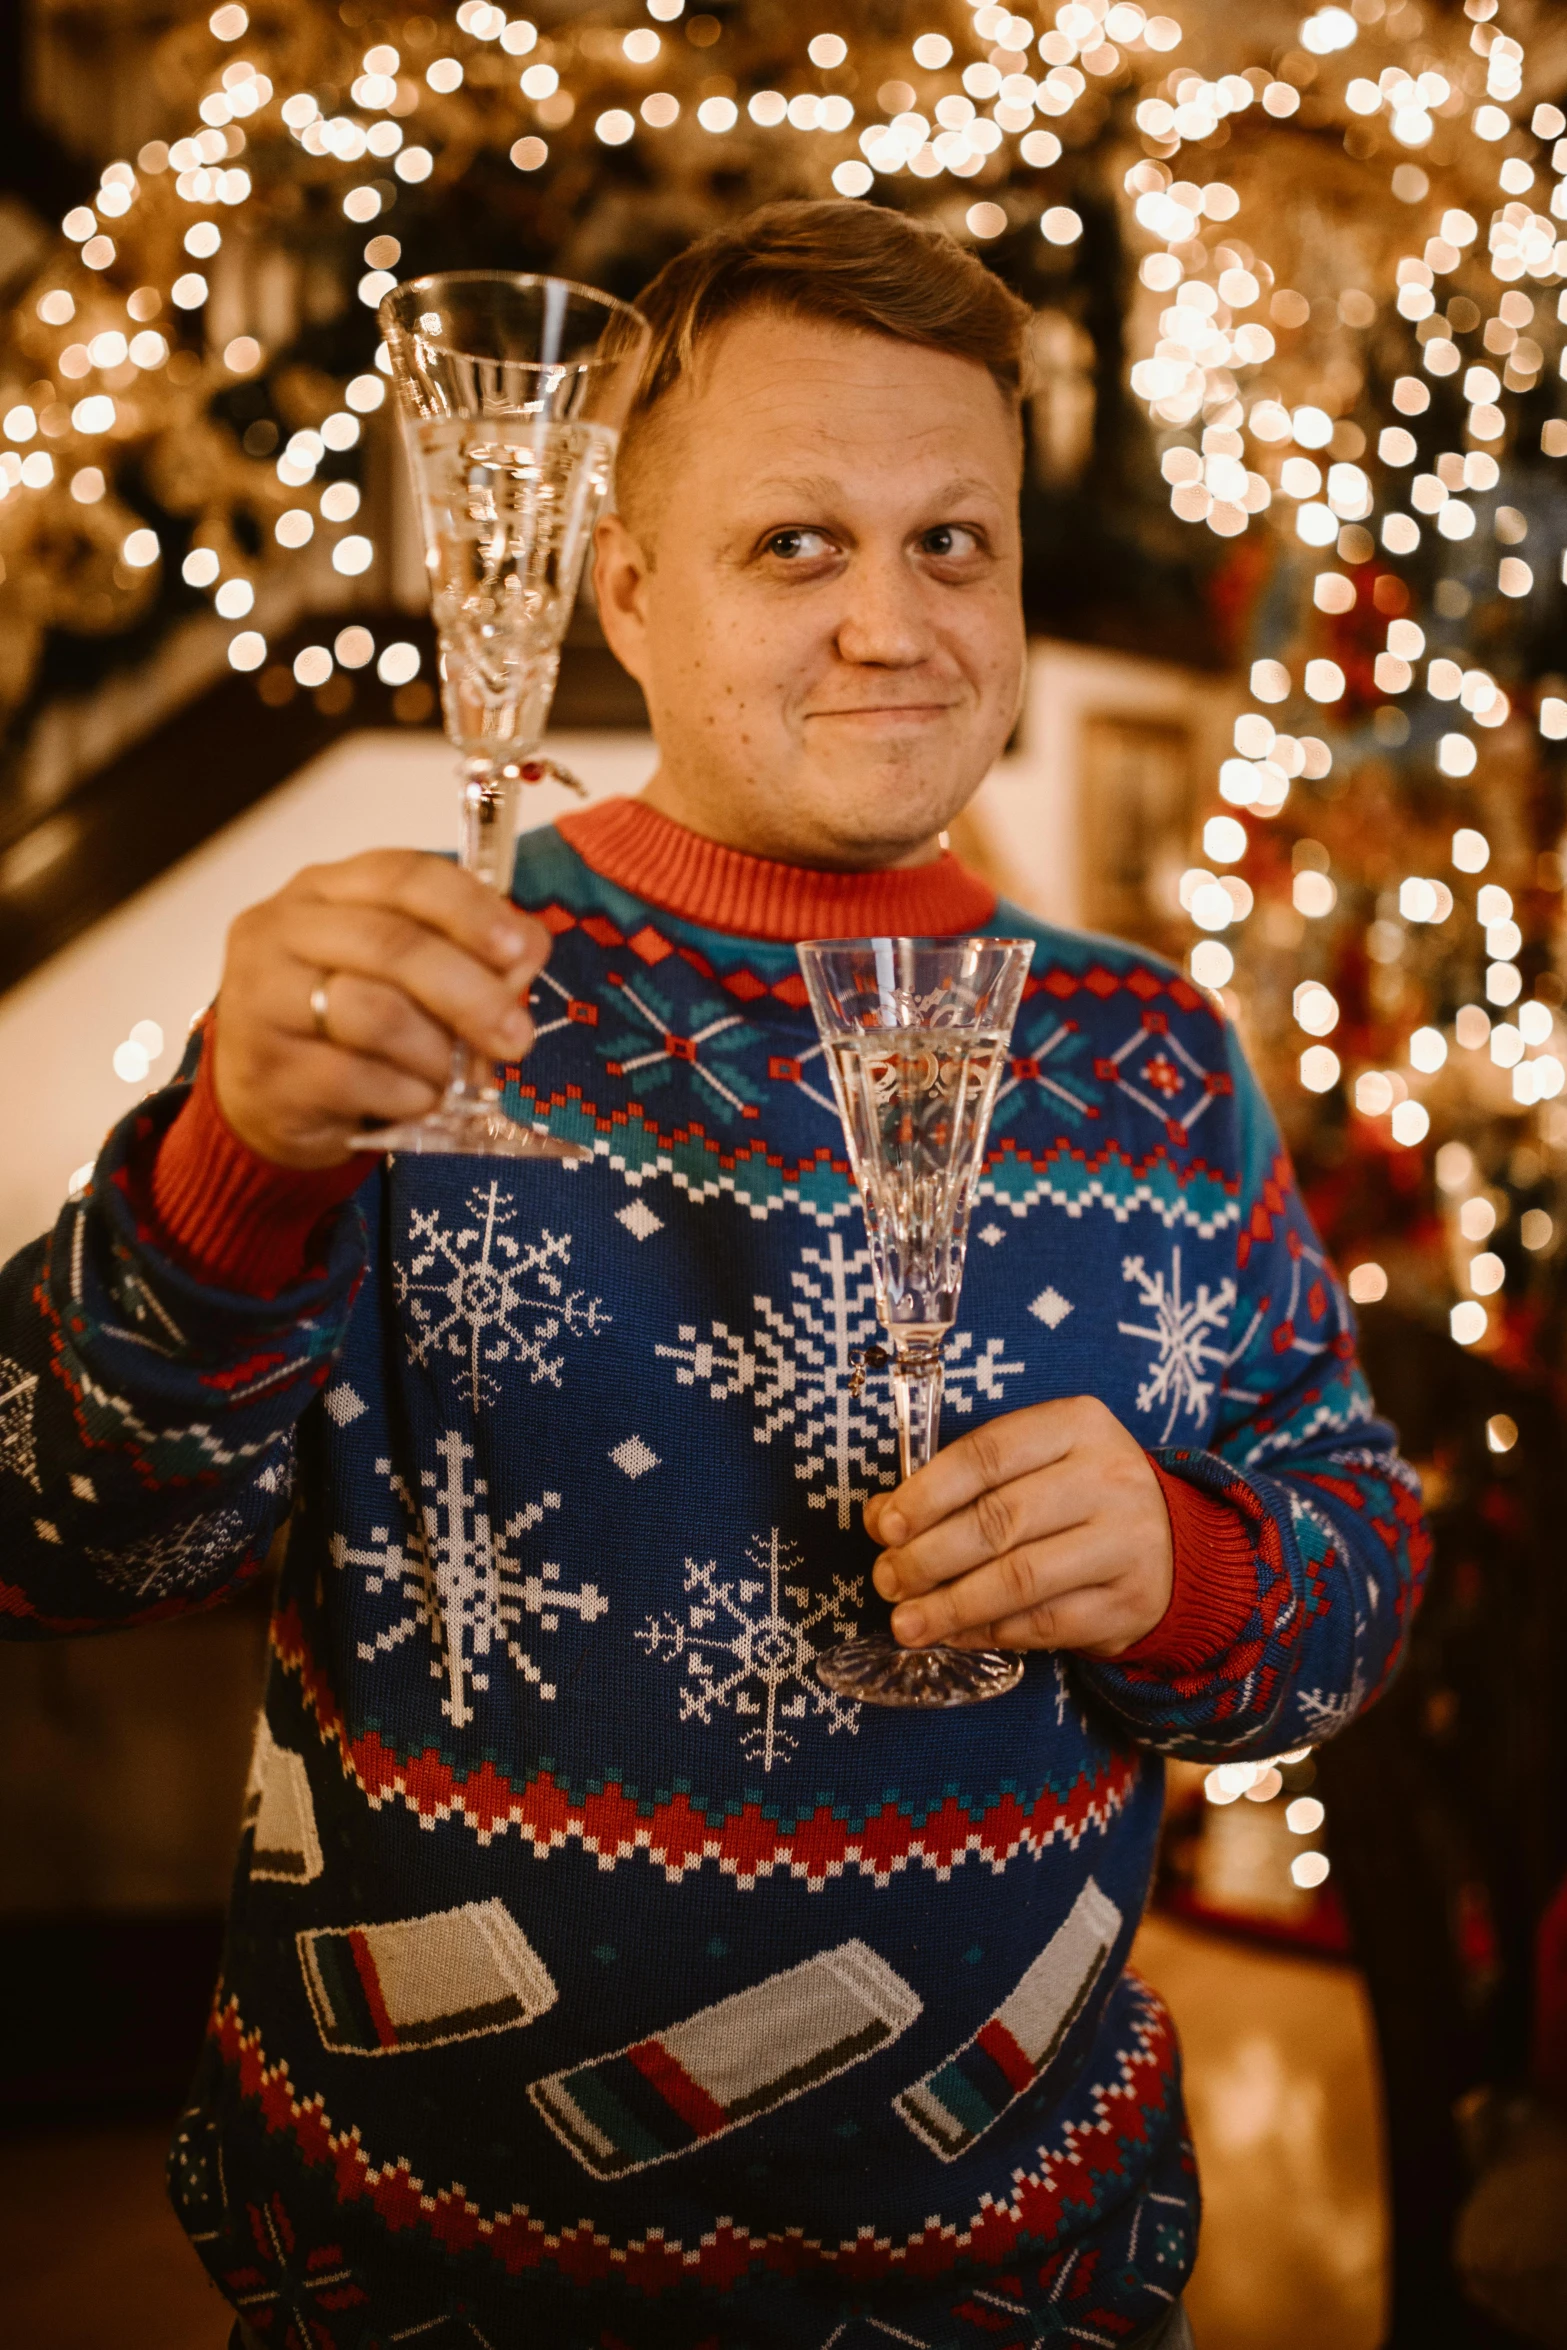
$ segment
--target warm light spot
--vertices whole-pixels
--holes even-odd
[[[242,673],[251,672],[261,667],[267,656],[266,640],[259,632],[252,630],[239,633],[230,641],[228,656],[231,666]]]
[[[370,630],[355,623],[341,630],[335,639],[333,648],[338,664],[347,670],[358,670],[368,665],[374,654],[376,644]]]
[[[1297,911],[1310,919],[1320,919],[1332,912],[1337,902],[1336,885],[1327,874],[1309,870],[1295,874],[1292,885],[1292,901]]]
[[[1460,1345],[1473,1345],[1485,1336],[1488,1326],[1488,1317],[1485,1307],[1475,1299],[1460,1301],[1451,1309],[1449,1320],[1451,1337]]]
[[[394,688],[405,685],[419,674],[421,658],[417,647],[408,641],[397,641],[386,645],[376,665],[376,673],[381,682]]]

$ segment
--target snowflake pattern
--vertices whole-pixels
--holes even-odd
[[[223,2271],[220,2279],[231,2304],[251,2326],[271,2339],[280,2317],[284,2326],[276,2337],[282,2350],[339,2350],[351,2337],[330,2331],[323,2316],[364,2307],[369,2299],[338,2243],[308,2248],[299,2238],[281,2196],[274,2194],[261,2203],[246,2205],[247,2241],[240,2235],[236,2265]],[[354,2322],[351,2339],[359,2340],[360,2327]]]
[[[756,1119],[759,1106],[735,1090],[743,1081],[738,1064],[751,1038],[743,1015],[715,1003],[692,1006],[683,1014],[659,986],[640,976],[636,982],[614,971],[607,975],[629,1024],[603,1040],[609,1075],[636,1079],[638,1092],[666,1083],[677,1068],[684,1066],[723,1119]]]
[[[0,1355],[0,1467],[9,1470],[37,1491],[42,1491],[37,1468],[34,1410],[38,1379],[8,1357]]]
[[[99,1568],[103,1582],[137,1600],[151,1603],[200,1586],[211,1577],[211,1571],[233,1556],[243,1537],[245,1520],[237,1509],[227,1508],[191,1519],[171,1532],[157,1534],[118,1548],[87,1547],[86,1557]]]
[[[699,1338],[696,1325],[680,1325],[677,1344],[658,1343],[655,1355],[674,1363],[680,1385],[705,1385],[715,1403],[743,1396],[756,1416],[755,1441],[765,1445],[788,1430],[803,1458],[796,1463],[797,1479],[816,1488],[806,1498],[813,1509],[835,1508],[839,1528],[849,1529],[853,1504],[865,1502],[873,1489],[896,1483],[896,1447],[890,1395],[884,1387],[854,1395],[855,1372],[863,1351],[881,1340],[868,1249],[848,1252],[836,1231],[820,1246],[803,1247],[787,1313],[759,1294],[752,1301],[758,1321],[749,1338],[714,1320],[709,1338]],[[979,1356],[965,1360],[974,1338],[965,1332],[949,1341],[944,1358],[947,1399],[959,1414],[971,1413],[976,1393],[997,1404],[1005,1401],[1004,1379],[1023,1371],[1023,1363],[1004,1360],[1005,1343],[993,1338]]]
[[[1299,1690],[1296,1702],[1304,1718],[1308,1740],[1324,1743],[1346,1728],[1363,1707],[1369,1691],[1363,1666],[1357,1656],[1349,1689],[1324,1693],[1320,1687]],[[1358,1642],[1365,1629],[1364,1623],[1357,1618],[1355,1629]]]
[[[746,1550],[757,1576],[721,1581],[716,1561],[685,1561],[685,1589],[691,1600],[685,1623],[668,1613],[651,1617],[636,1636],[650,1657],[685,1663],[686,1678],[680,1689],[680,1720],[712,1726],[716,1712],[729,1711],[746,1724],[739,1741],[741,1754],[767,1772],[791,1760],[799,1740],[787,1724],[813,1716],[825,1720],[829,1735],[841,1730],[858,1733],[860,1706],[827,1690],[815,1676],[815,1659],[828,1646],[856,1635],[862,1580],[835,1574],[831,1593],[815,1591],[803,1580],[803,1561],[797,1548],[773,1529],[766,1542],[752,1541]],[[818,1645],[809,1636],[820,1628],[832,1635]]]
[[[1139,1026],[1113,1053],[1094,1060],[1094,1077],[1112,1086],[1160,1123],[1168,1140],[1180,1149],[1189,1146],[1193,1130],[1218,1098],[1227,1096],[1234,1090],[1228,1073],[1207,1071],[1171,1027],[1167,1014],[1145,1009]]]
[[[1136,1407],[1145,1413],[1169,1406],[1159,1442],[1167,1442],[1182,1411],[1201,1424],[1215,1391],[1216,1381],[1205,1373],[1226,1368],[1230,1359],[1211,1334],[1225,1330],[1238,1298],[1235,1283],[1227,1276],[1216,1292],[1200,1282],[1194,1300],[1183,1299],[1181,1292],[1181,1250],[1174,1247],[1168,1284],[1163,1271],[1149,1272],[1141,1255],[1123,1259],[1123,1278],[1137,1285],[1140,1305],[1153,1316],[1153,1327],[1118,1321],[1119,1332],[1151,1342],[1157,1351],[1148,1379],[1137,1389]]]
[[[443,1354],[459,1359],[472,1409],[500,1400],[502,1384],[484,1365],[511,1362],[530,1365],[532,1380],[560,1386],[565,1355],[548,1351],[559,1337],[599,1333],[612,1320],[601,1300],[566,1286],[572,1236],[541,1229],[537,1241],[525,1242],[508,1229],[515,1219],[516,1205],[505,1197],[498,1177],[469,1191],[466,1204],[474,1222],[454,1231],[444,1226],[438,1209],[412,1209],[408,1235],[414,1251],[408,1262],[393,1260],[394,1296],[407,1313],[409,1360],[422,1367]]]
[[[559,1565],[543,1561],[535,1572],[526,1570],[513,1547],[562,1504],[560,1493],[547,1492],[496,1526],[489,1515],[487,1481],[469,1474],[475,1450],[457,1431],[446,1431],[435,1444],[441,1468],[422,1472],[419,1501],[385,1457],[375,1463],[405,1512],[405,1531],[399,1541],[385,1525],[372,1526],[369,1547],[353,1546],[339,1533],[330,1540],[334,1566],[365,1568],[365,1591],[373,1597],[389,1592],[404,1602],[404,1613],[372,1640],[358,1642],[357,1655],[368,1663],[425,1631],[433,1642],[431,1676],[447,1683],[441,1709],[456,1729],[473,1722],[473,1693],[489,1690],[489,1658],[504,1653],[543,1702],[555,1699],[557,1688],[521,1641],[524,1617],[532,1617],[544,1633],[558,1631],[562,1613],[574,1613],[585,1627],[608,1613],[609,1601],[592,1583],[573,1591],[561,1588]]]
[[[1079,1022],[1061,1018],[1028,1045],[1015,1033],[1006,1076],[998,1090],[992,1127],[1003,1129],[1022,1108],[1035,1106],[1035,1088],[1073,1122],[1098,1119],[1102,1115],[1091,1099],[1092,1089],[1083,1073],[1072,1066],[1087,1048]]]

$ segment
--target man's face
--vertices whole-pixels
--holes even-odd
[[[1019,438],[1015,420],[989,374],[974,362],[760,308],[741,315],[704,347],[698,368],[661,409],[623,490],[627,514],[600,524],[595,585],[608,641],[645,691],[662,762],[648,797],[666,813],[727,844],[789,862],[865,868],[918,858],[977,787],[1007,739],[1018,704],[1025,648],[1019,590]]]

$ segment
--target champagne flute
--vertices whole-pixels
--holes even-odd
[[[929,1462],[937,1448],[943,1381],[942,1346],[956,1319],[972,1199],[1033,945],[1028,940],[887,938],[802,943],[797,951],[828,1066],[862,1206],[879,1317],[887,1333],[903,1477]],[[1019,1683],[1024,1660],[1012,1652],[900,1647],[889,1635],[844,1642],[817,1657],[817,1676],[835,1693],[887,1706],[947,1707],[999,1696]]]
[[[509,891],[520,787],[548,776],[575,781],[540,754],[566,631],[593,529],[610,488],[615,448],[645,357],[650,331],[637,312],[604,293],[552,277],[465,270],[412,280],[385,296],[379,314],[416,494],[439,646],[444,730],[459,754],[462,783],[460,863],[503,894]],[[356,1138],[362,1148],[509,1157],[581,1158],[582,1149],[512,1120],[500,1107],[500,1085],[489,1057],[458,1043],[444,1097],[433,1111]]]

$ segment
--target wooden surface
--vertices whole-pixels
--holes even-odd
[[[1183,2045],[1187,2098],[1204,2192],[1204,2233],[1187,2302],[1198,2350],[1375,2350],[1382,2337],[1386,2260],[1382,2140],[1370,2012],[1360,1976],[1342,1963],[1275,1954],[1157,1917],[1144,1920],[1132,1962],[1172,2009]]]

